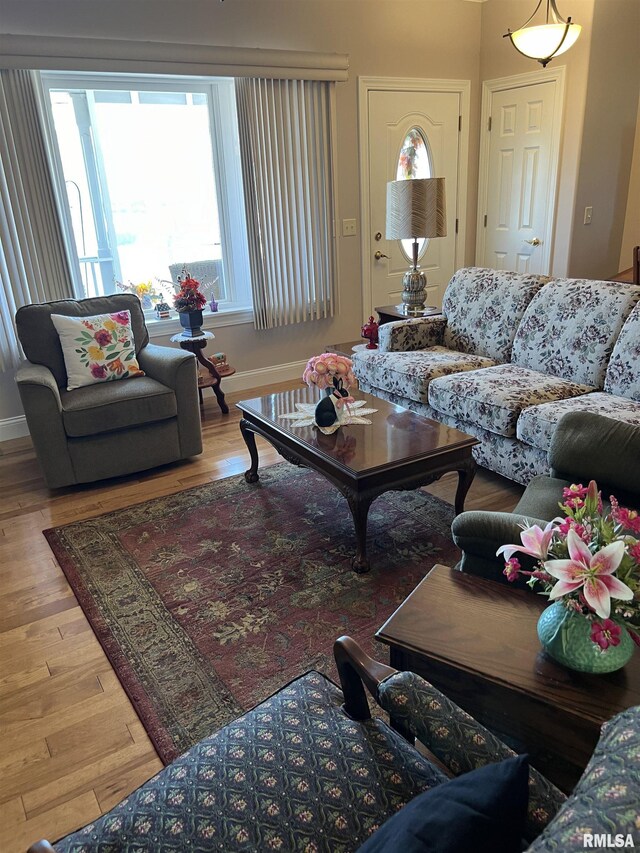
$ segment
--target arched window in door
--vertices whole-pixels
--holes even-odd
[[[425,179],[433,176],[431,152],[425,132],[417,126],[413,126],[408,131],[402,143],[399,154],[395,180]],[[412,249],[413,241],[409,239],[400,241],[403,252],[408,261],[412,261]],[[428,239],[422,238],[418,242],[418,258],[422,257],[426,249]]]

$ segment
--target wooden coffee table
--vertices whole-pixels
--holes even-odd
[[[364,395],[367,402],[379,411],[370,416],[372,425],[350,425],[342,427],[333,435],[327,436],[314,427],[297,427],[281,416],[296,410],[296,403],[314,403],[319,399],[317,390],[303,386],[297,389],[236,403],[243,415],[239,425],[251,456],[251,467],[244,475],[248,483],[257,482],[259,461],[255,438],[255,433],[269,441],[287,461],[318,471],[346,497],[355,525],[357,549],[351,564],[356,572],[366,572],[369,568],[366,538],[368,510],[375,498],[387,491],[414,489],[437,480],[446,472],[457,471],[459,478],[455,501],[456,513],[460,513],[477,467],[470,451],[478,442],[476,438],[370,395]],[[348,453],[343,440],[339,440],[339,436],[349,437]]]
[[[570,792],[581,774],[597,742],[601,724],[624,709],[640,703],[640,652],[620,671],[604,675],[577,673],[558,664],[541,651],[535,625],[548,600],[544,597],[437,565],[379,630],[375,637],[390,647],[390,666],[421,675],[519,752],[529,752],[531,763],[562,789]]]

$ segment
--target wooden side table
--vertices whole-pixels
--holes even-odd
[[[223,414],[229,414],[229,409],[221,388],[221,382],[222,376],[233,375],[236,371],[228,365],[221,375],[214,361],[203,356],[202,352],[209,340],[214,339],[214,334],[204,330],[199,336],[193,337],[179,333],[170,338],[171,342],[178,342],[181,349],[191,352],[195,355],[199,363],[205,367],[209,375],[205,374],[204,378],[198,377],[198,388],[200,405],[203,405],[202,388],[211,387],[214,392],[219,406]]]
[[[376,638],[390,647],[390,666],[421,675],[519,752],[529,752],[532,764],[562,789],[570,792],[579,778],[597,742],[601,724],[626,708],[640,704],[640,656],[638,652],[622,670],[604,675],[578,673],[561,666],[542,652],[536,631],[537,621],[548,600],[527,590],[521,590],[437,565],[377,632]]]
[[[401,319],[407,319],[432,316],[440,315],[442,313],[441,309],[432,306],[428,306],[417,312],[410,312],[401,305],[389,305],[391,306],[376,307],[375,310],[379,316],[379,325]]]
[[[328,344],[325,347],[325,352],[333,353],[347,357],[352,358],[354,350],[354,347],[365,349],[367,348],[367,343],[361,339],[342,343]]]

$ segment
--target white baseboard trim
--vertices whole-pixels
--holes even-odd
[[[29,435],[29,431],[27,425],[25,415],[20,415],[0,420],[0,442],[22,437]]]
[[[225,393],[243,391],[249,389],[259,389],[264,385],[298,379],[302,382],[302,376],[308,360],[294,362],[237,373],[229,377],[223,377],[222,388]]]
[[[292,380],[301,378],[307,362],[303,361],[294,362],[242,372],[223,379],[223,389],[225,393],[243,391],[249,389],[258,389],[264,385]],[[23,415],[0,420],[0,442],[30,435],[24,414]]]

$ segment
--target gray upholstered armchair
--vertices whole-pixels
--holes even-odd
[[[551,471],[550,476],[540,475],[531,480],[513,513],[482,511],[467,511],[456,517],[452,525],[453,539],[463,553],[458,566],[461,570],[495,580],[506,580],[503,575],[504,561],[496,555],[496,550],[503,544],[520,542],[521,524],[526,521],[543,525],[561,514],[558,504],[562,499],[563,488],[574,483],[588,484],[591,479],[596,480],[605,502],[612,493],[622,505],[640,510],[640,427],[594,413],[574,412],[562,416],[554,432],[548,456]],[[518,558],[525,569],[531,569],[530,558],[519,554]]]
[[[79,300],[68,300],[24,306],[15,314],[18,334],[27,359],[18,369],[16,377],[30,433],[47,485],[54,488],[132,473],[199,454],[202,446],[195,356],[182,350],[151,345],[139,301],[132,293]],[[137,359],[146,376],[85,386],[68,392],[64,357],[57,332],[51,319],[52,314],[83,317],[126,310],[130,312]]]

